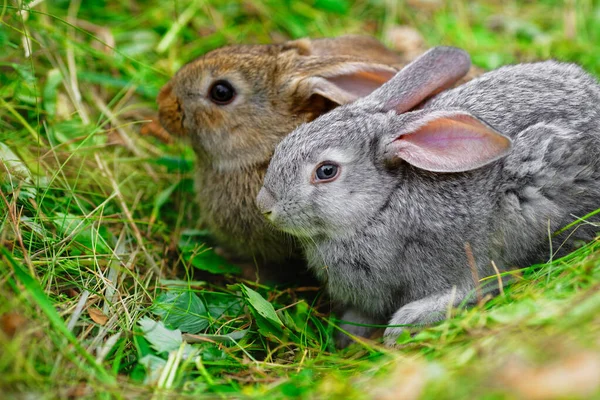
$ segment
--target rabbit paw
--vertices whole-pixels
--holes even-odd
[[[408,327],[389,327],[385,329],[383,336],[383,342],[386,347],[398,347],[397,341],[400,336]],[[410,323],[404,322],[396,322],[392,319],[389,323],[389,325],[407,325]]]
[[[405,326],[387,327],[384,333],[384,342],[386,346],[395,347],[397,339],[407,327],[415,325],[420,326],[434,323],[445,319],[450,304],[455,305],[459,304],[466,300],[472,302],[468,297],[471,291],[470,287],[465,286],[457,289],[448,290],[437,293],[416,301],[409,303],[398,309],[389,321],[387,325],[407,325]]]
[[[399,309],[392,317],[388,323],[388,325],[407,325],[403,327],[399,326],[389,327],[385,329],[383,337],[384,337],[384,344],[389,347],[396,347],[398,338],[405,330],[410,328],[415,325],[420,326],[441,320],[443,317],[443,313],[438,309],[434,307],[425,299],[410,303]]]

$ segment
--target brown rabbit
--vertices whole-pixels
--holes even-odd
[[[388,80],[408,61],[385,47],[376,39],[365,36],[350,35],[336,38],[311,40],[303,39],[274,45],[245,45],[229,46],[214,50],[182,67],[171,81],[163,87],[158,97],[160,122],[172,134],[189,138],[198,158],[196,186],[203,225],[210,229],[222,247],[241,260],[254,261],[267,268],[268,275],[275,271],[268,265],[277,265],[285,271],[285,260],[298,259],[295,244],[265,222],[255,204],[255,198],[262,184],[265,172],[276,145],[298,125],[312,120],[336,107],[368,94]]]

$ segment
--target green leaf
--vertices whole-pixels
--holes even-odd
[[[184,346],[182,355],[184,359],[198,353],[190,344],[184,343],[181,331],[179,330],[170,330],[165,327],[162,321],[154,321],[148,318],[142,318],[138,323],[145,337],[153,348],[158,353],[170,353],[179,350],[182,345]]]
[[[267,338],[278,342],[282,342],[284,337],[284,330],[287,335],[290,336],[297,341],[297,337],[287,329],[280,319],[275,311],[274,307],[257,292],[249,288],[243,284],[236,284],[229,287],[231,289],[241,291],[251,312],[253,315],[257,325],[259,333]]]
[[[208,328],[210,316],[205,306],[199,297],[195,294],[186,290],[184,291],[171,291],[161,294],[155,301],[152,312],[162,318],[162,320],[167,327],[195,334]]]
[[[161,321],[157,322],[147,318],[143,318],[138,321],[138,323],[145,337],[151,345],[158,353],[177,351],[183,342],[181,330],[168,330]]]
[[[283,328],[283,324],[276,313],[274,307],[257,292],[249,288],[243,284],[240,285],[242,292],[248,300],[248,304],[261,316],[276,326]]]
[[[216,320],[224,314],[234,317],[238,316],[242,313],[243,307],[243,301],[237,296],[225,293],[211,292],[206,292],[201,295],[210,315]]]
[[[230,263],[225,259],[217,254],[211,249],[208,248],[198,253],[184,253],[183,258],[193,266],[196,268],[215,274],[240,274],[241,271],[240,267]]]
[[[237,266],[232,264],[222,257],[216,254],[211,248],[207,247],[206,242],[211,240],[209,232],[205,230],[187,230],[182,233],[178,243],[178,246],[184,260],[196,268],[215,274],[224,274],[228,273],[235,274],[239,274],[242,270]]]

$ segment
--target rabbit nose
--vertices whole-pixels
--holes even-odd
[[[165,129],[170,133],[177,136],[185,136],[186,132],[183,126],[183,110],[179,99],[173,91],[173,82],[169,82],[162,87],[157,98],[159,120]]]
[[[258,208],[263,215],[269,219],[272,215],[272,209],[275,204],[275,200],[273,196],[263,186],[259,192],[256,201]]]

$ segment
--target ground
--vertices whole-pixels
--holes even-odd
[[[600,76],[600,3],[595,0],[473,3],[464,1],[410,0],[406,2],[323,0],[301,2],[268,0],[140,1],[33,1],[26,7],[18,0],[0,4],[0,364],[0,389],[6,398],[114,398],[161,397],[360,398],[600,398],[600,243],[598,239],[566,257],[535,266],[523,266],[498,298],[482,300],[476,308],[459,311],[441,324],[402,337],[397,349],[384,349],[377,340],[367,340],[338,352],[330,341],[338,320],[322,312],[320,292],[310,288],[280,289],[240,279],[236,266],[225,263],[210,249],[208,233],[198,228],[191,184],[194,156],[184,142],[148,135],[147,122],[155,117],[157,91],[184,63],[212,49],[230,43],[265,43],[307,36],[316,37],[368,32],[400,50],[412,49],[422,34],[425,46],[444,44],[466,48],[479,68],[491,69],[507,63],[553,58],[575,62]]]

